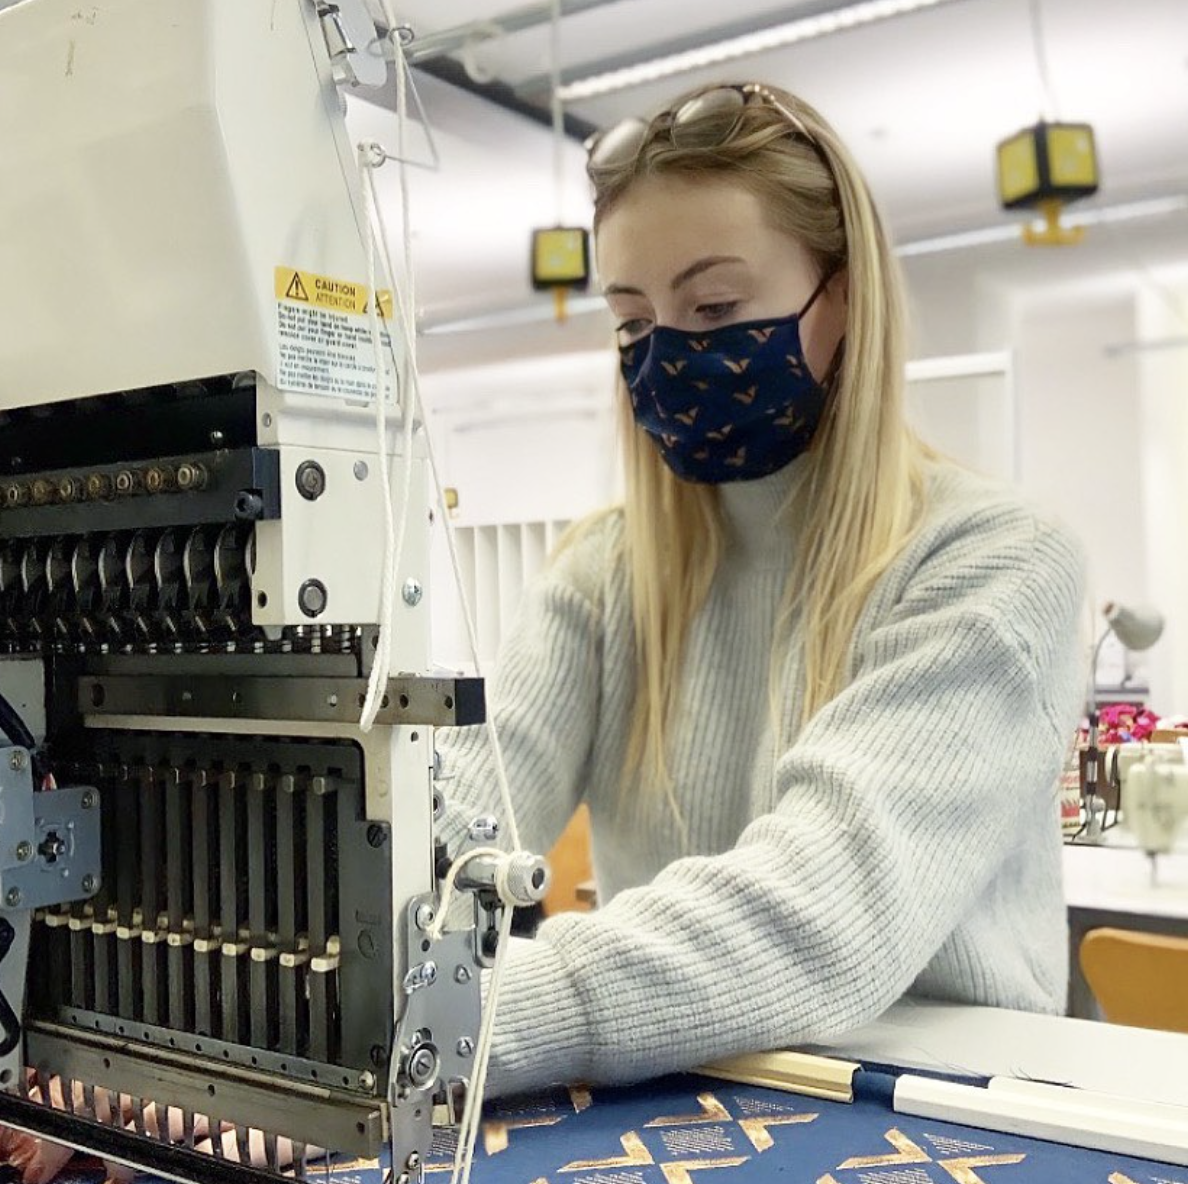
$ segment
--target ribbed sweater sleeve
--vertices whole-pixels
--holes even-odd
[[[593,735],[599,719],[601,623],[591,602],[566,579],[569,565],[563,562],[529,586],[501,654],[499,668],[488,692],[488,708],[496,723],[523,848],[547,855],[578,805]],[[454,852],[470,821],[483,811],[501,817],[495,762],[485,726],[440,731],[437,735],[447,809],[437,835]]]
[[[817,715],[776,762],[776,806],[753,820],[721,854],[676,859],[644,886],[623,891],[597,913],[561,915],[544,923],[537,939],[514,950],[497,1025],[491,1085],[504,1094],[556,1081],[624,1082],[683,1068],[726,1054],[794,1044],[837,1034],[877,1016],[920,978],[958,928],[984,905],[1020,834],[1019,816],[1055,819],[1054,788],[1080,691],[1080,554],[1062,533],[1025,518],[1021,529],[971,528],[939,542],[880,596],[858,638],[849,686]],[[568,631],[569,650],[555,633],[547,646],[552,693],[574,681],[586,690],[592,638],[579,629]],[[951,969],[970,998],[994,999],[1007,988],[977,979],[995,974],[996,949],[971,957],[955,949]],[[527,685],[523,734],[572,735],[576,754],[589,741],[572,720],[532,718],[551,698]],[[537,741],[516,767],[538,772],[560,758]],[[984,939],[1001,944],[1002,964],[1025,977],[1008,931]],[[1052,997],[1053,983],[1025,984],[1033,997]]]

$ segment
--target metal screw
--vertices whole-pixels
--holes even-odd
[[[18,772],[23,771],[26,766],[27,757],[25,751],[20,749],[14,749],[10,755],[9,762],[11,770]]]
[[[295,478],[298,491],[305,500],[315,501],[325,493],[326,487],[326,475],[321,465],[314,461],[305,461],[297,469]]]
[[[436,981],[437,973],[436,964],[430,960],[412,967],[403,979],[403,989],[406,994],[411,994],[423,988],[430,986]]]
[[[82,795],[81,802],[81,809],[88,810],[94,807],[95,801],[95,796],[91,791],[87,791]]]
[[[368,1070],[364,1070],[359,1075],[358,1084],[361,1089],[369,1091],[375,1088],[376,1080],[375,1074]]]
[[[237,519],[243,521],[257,521],[264,515],[264,501],[260,494],[252,490],[243,490],[237,495],[234,506],[234,514]]]
[[[17,907],[21,902],[22,898],[22,894],[19,888],[15,886],[9,889],[5,897],[6,904],[10,907]]]
[[[456,967],[454,978],[457,983],[462,984],[469,982],[472,976],[470,970],[464,965],[460,965]]]
[[[306,616],[313,618],[320,616],[326,609],[328,604],[328,594],[325,585],[319,580],[311,579],[302,584],[298,593],[298,603],[301,610]]]
[[[469,838],[475,842],[492,842],[499,836],[499,824],[497,819],[492,816],[478,816],[469,824]]]
[[[407,1076],[411,1084],[416,1088],[420,1089],[432,1083],[438,1075],[439,1060],[435,1049],[432,1045],[425,1044],[416,1047],[410,1052],[407,1063]]]
[[[362,460],[358,460],[354,462],[353,471],[355,478],[360,481],[366,480],[369,474],[369,468],[366,462]]]
[[[412,608],[419,604],[423,596],[423,588],[420,582],[414,577],[410,577],[405,583],[402,590],[402,596],[406,604]]]
[[[456,1047],[457,1054],[461,1057],[468,1058],[472,1056],[474,1052],[474,1042],[468,1037],[463,1037],[458,1040]]]
[[[89,894],[93,893],[96,889],[97,885],[95,877],[89,874],[83,877],[81,884],[83,892]]]
[[[377,823],[373,823],[368,826],[367,833],[367,843],[373,848],[379,848],[385,843],[387,836],[387,829],[384,825]]]
[[[414,1151],[407,1158],[405,1165],[409,1172],[414,1172],[419,1168],[421,1161],[420,1155]]]
[[[404,1172],[396,1177],[396,1184],[411,1184],[411,1177],[408,1172]]]
[[[269,428],[272,426],[273,418],[270,413],[264,413],[262,417],[262,427]]]
[[[415,913],[415,922],[418,928],[423,931],[427,931],[432,925],[436,917],[435,911],[431,905],[427,904],[422,904],[417,909]]]
[[[215,429],[211,432],[209,437],[211,444],[217,448],[223,444],[224,440],[224,433],[220,430]]]
[[[32,855],[32,844],[27,841],[22,841],[17,845],[16,852],[17,861],[23,862],[27,861]]]

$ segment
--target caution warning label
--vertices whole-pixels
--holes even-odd
[[[342,398],[373,399],[376,391],[376,357],[371,335],[370,290],[366,285],[278,265],[274,277],[277,306],[278,384],[281,389]],[[390,399],[393,393],[390,337],[386,324],[381,324],[380,333],[385,392]],[[377,313],[385,323],[391,318],[392,292],[380,290]]]

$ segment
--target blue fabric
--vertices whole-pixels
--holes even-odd
[[[826,1102],[787,1093],[691,1076],[675,1076],[624,1089],[556,1090],[537,1096],[496,1102],[488,1107],[472,1178],[473,1184],[746,1184],[1010,1184],[1188,1184],[1188,1169],[896,1114],[889,1107],[893,1075],[863,1071],[853,1104]],[[324,1176],[320,1166],[311,1178],[335,1184],[382,1184],[381,1164],[355,1161],[338,1163]],[[453,1136],[439,1132],[427,1164],[426,1184],[447,1184],[453,1153]],[[72,1168],[65,1180],[94,1182],[97,1175]]]
[[[808,369],[800,339],[800,314],[774,320],[740,323],[698,334],[659,326],[642,339],[620,349],[621,369],[628,388],[636,421],[657,445],[663,459],[677,476],[688,481],[711,484],[758,479],[785,467],[810,446],[823,414],[827,394]]]

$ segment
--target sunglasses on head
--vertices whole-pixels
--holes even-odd
[[[658,128],[664,131],[674,146],[680,148],[714,148],[727,144],[741,124],[747,107],[756,102],[765,104],[780,114],[788,123],[795,134],[810,145],[832,175],[832,171],[821,146],[797,115],[769,89],[758,83],[715,87],[692,97],[673,110],[664,112],[648,120],[630,117],[587,140],[587,171],[592,175],[603,169],[620,167],[633,161]]]

